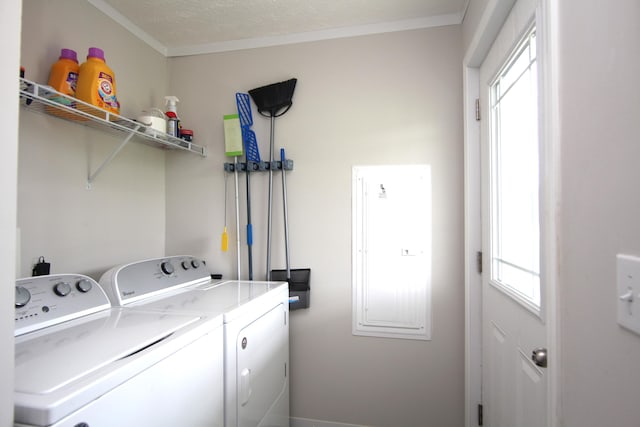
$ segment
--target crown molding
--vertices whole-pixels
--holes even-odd
[[[411,30],[460,24],[464,16],[465,10],[459,13],[380,23],[298,33],[282,35],[232,40],[203,44],[168,47],[144,31],[123,15],[102,0],[89,0],[87,1],[165,57],[175,57],[216,53],[251,49],[310,42]]]
[[[235,40],[205,44],[167,48],[167,56],[171,57],[206,54],[260,48],[343,38],[394,32],[461,24],[463,13],[456,13],[431,17],[389,22],[374,24],[289,34],[285,35]]]
[[[168,56],[167,47],[159,41],[144,31],[119,12],[102,0],[88,0],[88,2],[134,35],[164,56]]]

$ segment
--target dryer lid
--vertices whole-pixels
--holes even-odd
[[[286,292],[288,297],[287,282],[235,281],[226,281],[224,282],[209,282],[195,286],[180,289],[171,294],[158,295],[137,302],[129,307],[168,312],[180,312],[194,314],[218,315],[224,313],[226,322],[245,312],[250,312],[258,317],[271,307],[265,308],[265,298],[269,295],[276,295],[282,292]]]
[[[16,339],[15,354],[15,391],[28,394],[46,395],[82,379],[115,362],[136,354],[162,341],[181,329],[200,320],[200,316],[144,312],[119,308],[114,308],[87,317],[79,321],[71,321],[55,327],[21,336]]]

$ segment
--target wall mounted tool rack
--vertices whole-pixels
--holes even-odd
[[[227,172],[234,172],[237,166],[238,172],[246,172],[249,166],[249,172],[262,172],[271,170],[275,171],[283,169],[283,162],[279,160],[270,162],[266,161],[255,162],[251,161],[247,162],[229,163],[224,163],[224,170]],[[293,170],[294,166],[294,163],[292,159],[284,159],[284,170]]]
[[[207,155],[205,147],[200,146],[176,137],[154,130],[143,124],[99,108],[87,103],[56,91],[50,87],[44,86],[20,77],[20,92],[21,104],[26,110],[41,113],[81,125],[117,134],[126,137],[112,152],[93,172],[89,172],[86,189],[90,189],[93,182],[101,172],[130,141],[134,140],[158,148],[184,151],[204,157]]]

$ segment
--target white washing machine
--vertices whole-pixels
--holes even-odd
[[[223,358],[221,354],[223,342],[222,316],[205,316],[194,314],[171,314],[111,306],[108,297],[98,283],[85,275],[65,274],[18,279],[15,290],[15,371],[14,412],[15,426],[95,427],[182,426],[223,427]]]
[[[114,305],[160,311],[201,315],[224,311],[225,359],[225,427],[289,427],[289,372],[288,284],[283,282],[237,281],[211,281],[209,272],[203,262],[191,256],[175,256],[165,258],[146,260],[115,267],[103,275],[100,282]]]

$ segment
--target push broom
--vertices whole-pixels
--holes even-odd
[[[271,250],[272,216],[273,182],[274,147],[275,118],[282,116],[289,110],[292,104],[292,99],[297,80],[296,78],[250,90],[249,92],[257,107],[258,111],[262,116],[270,118],[270,148],[269,171],[268,207],[267,232],[267,253],[266,274],[267,280],[271,280]]]

